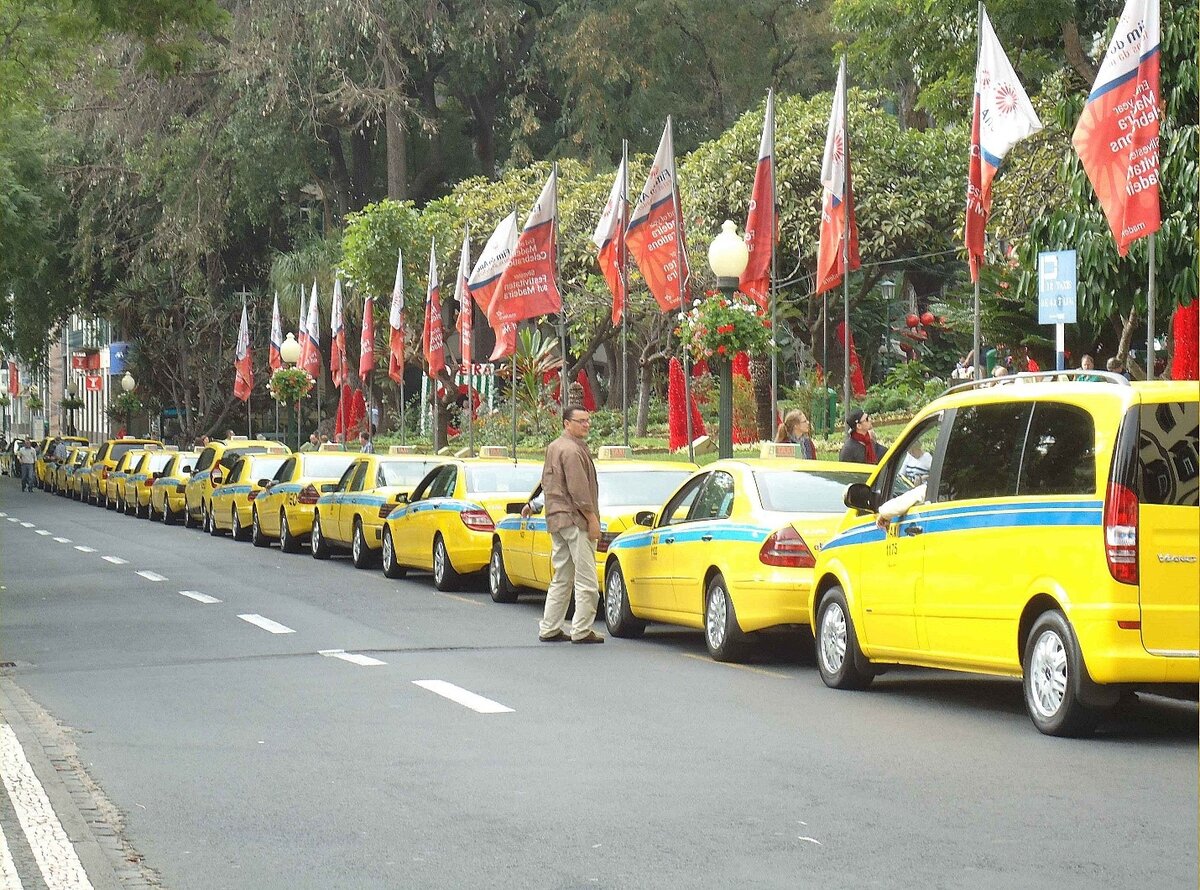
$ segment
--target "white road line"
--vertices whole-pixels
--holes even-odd
[[[137,575],[147,580],[157,582],[165,581],[170,579],[155,572],[147,570],[136,571]]]
[[[15,523],[20,522],[19,518],[13,517],[8,517],[8,521]]]
[[[20,525],[25,528],[33,528],[36,523],[24,522],[20,522]]]
[[[115,565],[123,565],[128,564],[128,560],[119,557],[111,556],[102,556],[103,560]]]
[[[282,634],[295,633],[294,630],[272,620],[264,617],[260,615],[251,613],[238,615],[239,618],[274,634]]]
[[[481,714],[506,713],[513,712],[513,709],[445,681],[439,680],[416,680],[413,684],[460,704]]]
[[[378,659],[358,653],[348,653],[340,649],[332,650],[319,650],[319,654],[326,657],[336,658],[354,664],[362,666],[380,666],[388,664]]]
[[[17,872],[15,863],[2,830],[0,830],[0,887],[9,888],[13,890],[23,890],[23,885]]]
[[[208,604],[212,604],[221,603],[221,600],[198,591],[183,590],[185,591],[179,591],[180,595],[187,597],[201,603]]]
[[[0,512],[0,518],[7,517],[8,514],[4,512]]]
[[[49,890],[91,890],[92,886],[74,848],[51,806],[42,786],[28,762],[13,730],[4,723],[0,728],[0,773],[19,821],[25,833],[44,880]]]
[[[76,545],[74,549],[81,552],[86,553],[92,553],[97,552],[95,548],[87,547],[89,546]]]
[[[72,543],[71,539],[63,537],[54,537],[53,540],[59,543],[68,544]]]
[[[40,536],[49,536],[53,533],[44,529],[39,529],[34,532]]]

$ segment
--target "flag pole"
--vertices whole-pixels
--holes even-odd
[[[473,398],[474,392],[473,357],[473,342],[474,338],[473,321],[473,315],[474,303],[466,283],[461,281],[462,273],[460,260],[460,285],[463,289],[467,304],[466,308],[460,307],[460,310],[470,314],[464,325],[469,331],[466,353],[463,357],[466,363],[467,381],[467,405],[468,451],[471,456],[475,456],[475,444],[473,418],[474,412]],[[464,244],[469,244],[469,223],[464,225]]]
[[[1155,357],[1155,325],[1156,291],[1155,273],[1156,257],[1156,232],[1151,232],[1148,237],[1148,281],[1147,304],[1147,359],[1146,380],[1153,380],[1155,371],[1154,367]]]
[[[628,398],[629,389],[628,372],[628,304],[627,247],[625,243],[625,232],[628,222],[628,139],[622,139],[622,160],[621,207],[619,224],[621,236],[621,245],[618,253],[619,275],[623,297],[621,322],[622,388],[623,441],[627,449],[630,444]]]
[[[981,352],[981,276],[976,273],[974,285],[973,320],[973,379],[980,380],[983,375],[983,368]],[[976,54],[977,66],[982,50],[982,24],[985,16],[983,0],[979,1],[977,8],[977,50]],[[986,234],[984,238],[986,243]]]
[[[772,229],[770,235],[771,240],[770,283],[769,298],[770,302],[771,338],[775,345],[771,349],[770,390],[771,427],[776,426],[778,415],[778,344],[776,339],[778,335],[777,249],[778,207],[776,180],[776,162],[774,150],[774,121],[772,117],[772,126],[771,143],[772,147],[771,168],[771,213]],[[773,109],[773,89],[768,90],[767,107]]]
[[[510,382],[511,398],[512,428],[512,456],[515,461],[517,457],[517,383],[516,377],[517,373],[516,351],[514,347],[514,350],[511,361],[511,378]]]
[[[401,446],[406,445],[405,400],[404,369],[402,357],[401,368],[401,378],[399,382],[399,404],[398,409],[400,425]]]
[[[555,182],[554,197],[555,204],[553,214],[552,248],[554,252],[554,266],[555,288],[559,291],[560,301],[558,328],[560,351],[562,362],[560,369],[560,408],[565,409],[568,404],[566,319],[565,296],[559,287],[559,254],[557,241],[558,237],[558,163],[554,162],[552,170],[552,176]]]
[[[687,283],[682,274],[685,263],[684,250],[686,249],[682,237],[682,225],[678,184],[678,172],[676,167],[672,180],[672,199],[674,212],[677,273],[679,304],[679,315],[681,319],[686,310],[683,304],[687,287]],[[689,462],[695,463],[694,443],[694,434],[691,409],[690,356],[685,346],[683,354],[685,417],[688,458]],[[672,164],[674,165],[673,127],[672,118],[668,115],[667,126],[670,138]]]
[[[844,162],[843,173],[842,196],[844,223],[842,249],[844,337],[843,343],[844,361],[844,416],[849,416],[851,392],[850,371],[850,346],[851,340],[849,302],[849,267],[850,209],[848,204],[850,172],[850,155],[848,145],[848,89],[846,85],[846,61],[843,55],[840,65],[840,79],[842,87],[843,111],[842,125],[843,129]]]

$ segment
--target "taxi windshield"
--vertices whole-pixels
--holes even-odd
[[[669,496],[691,473],[690,469],[668,470],[630,470],[598,472],[599,506],[603,508],[609,507],[652,506],[662,504]]]
[[[154,452],[149,455],[146,465],[143,467],[143,471],[152,473],[162,471],[172,459],[175,456],[169,452]]]
[[[321,455],[306,454],[301,457],[302,463],[302,476],[320,478],[339,478],[348,466],[359,456],[355,453]]]
[[[413,486],[422,479],[433,467],[438,465],[441,461],[385,461],[379,463],[379,470],[382,477],[384,486]]]
[[[541,481],[542,465],[526,465],[501,463],[494,466],[469,466],[466,471],[467,492],[472,494],[483,493],[516,493],[527,494]]]
[[[262,479],[269,479],[274,477],[276,473],[289,456],[285,454],[277,457],[261,457],[253,459],[252,474],[251,478],[255,480]]]
[[[843,498],[846,487],[852,483],[865,481],[869,474],[843,471],[779,470],[761,470],[753,473],[763,508],[770,511],[816,513],[843,513],[846,509]]]

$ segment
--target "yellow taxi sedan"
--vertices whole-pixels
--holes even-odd
[[[527,497],[541,479],[542,462],[492,458],[468,458],[452,460],[430,471],[414,490],[408,501],[392,511],[385,522],[381,543],[383,572],[389,578],[403,577],[409,569],[432,571],[436,588],[443,591],[459,588],[466,577],[481,572],[489,563],[492,539],[496,521],[507,515],[508,505]]]
[[[85,447],[89,445],[87,438],[76,436],[60,436],[56,437],[48,437],[38,446],[38,456],[35,466],[35,474],[39,488],[49,491],[53,490],[56,482],[60,462],[54,458],[54,451],[59,441],[64,442],[70,447]]]
[[[185,498],[186,484],[199,457],[199,452],[185,451],[174,453],[162,470],[156,474],[150,489],[149,519],[159,518],[167,525],[173,525],[181,519],[185,511]]]
[[[431,469],[446,462],[447,458],[424,455],[363,454],[359,456],[346,470],[334,491],[321,496],[316,504],[310,541],[312,556],[317,559],[327,559],[335,549],[349,548],[353,563],[358,568],[367,568],[377,560],[381,546],[384,520],[413,489]]]
[[[268,481],[276,474],[289,456],[284,454],[245,454],[235,460],[229,469],[225,482],[213,489],[211,496],[211,518],[208,524],[209,533],[214,536],[221,536],[227,531],[231,532],[233,539],[239,541],[249,540],[253,519],[253,503]]]
[[[597,460],[595,464],[598,484],[601,533],[596,549],[597,572],[602,586],[609,545],[618,535],[634,525],[634,516],[641,511],[655,509],[697,469],[694,464],[620,460]],[[515,603],[521,589],[546,592],[552,576],[551,541],[545,518],[537,515],[526,518],[516,515],[508,515],[496,524],[488,570],[488,588],[494,602]]]
[[[643,528],[622,533],[610,544],[606,567],[604,616],[610,633],[618,637],[640,637],[649,620],[703,629],[706,647],[716,661],[738,660],[751,633],[773,627],[809,624],[807,601],[816,553],[834,534],[845,512],[843,496],[848,485],[867,479],[871,466],[826,461],[720,460],[693,474],[656,513],[648,511],[635,518]]]
[[[69,497],[69,478],[86,457],[88,450],[87,446],[71,446],[68,451],[66,458],[55,466],[52,478],[52,487],[56,494]]]
[[[279,541],[282,552],[296,553],[301,550],[304,537],[310,534],[315,507],[322,493],[332,490],[358,454],[350,452],[317,451],[289,455],[266,487],[253,502],[251,524],[251,542],[257,547],[268,547],[273,539]]]
[[[149,453],[146,449],[136,448],[124,452],[116,461],[115,467],[105,476],[101,492],[105,508],[120,512],[124,512],[124,499],[127,495],[125,481],[143,455]]]
[[[291,450],[281,442],[266,440],[251,440],[243,436],[235,436],[228,439],[211,441],[203,448],[185,487],[184,526],[190,528],[199,522],[205,531],[211,531],[212,504],[211,497],[214,488],[225,481],[227,472],[240,455],[252,453],[271,453],[288,454]]]
[[[126,514],[138,517],[149,516],[151,492],[156,473],[161,472],[170,461],[175,452],[169,451],[143,451],[136,463],[128,472],[124,481],[124,489],[120,499]]]
[[[80,449],[71,465],[69,466],[64,480],[66,496],[75,500],[84,500],[83,482],[95,458],[98,448],[94,446]]]

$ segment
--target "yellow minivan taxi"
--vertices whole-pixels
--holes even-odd
[[[837,535],[819,552],[810,607],[821,677],[832,688],[862,688],[888,664],[910,664],[1022,678],[1026,708],[1037,729],[1051,735],[1085,735],[1125,689],[1170,684],[1193,696],[1200,676],[1200,462],[1198,455],[1198,388],[1194,382],[1129,383],[1121,376],[1092,372],[1099,380],[1057,382],[1044,375],[1017,375],[1001,385],[968,384],[954,388],[921,411],[887,454],[868,483],[847,489],[847,512]]]

